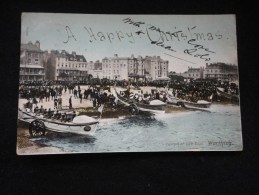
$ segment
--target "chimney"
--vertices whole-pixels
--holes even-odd
[[[40,49],[40,42],[37,40],[35,43],[36,47]]]

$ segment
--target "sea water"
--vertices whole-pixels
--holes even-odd
[[[241,124],[240,107],[236,105],[211,104],[210,112],[198,111],[178,112],[155,115],[138,115],[127,117],[121,117],[118,119],[102,119],[96,130],[95,136],[86,136],[67,134],[51,134],[35,142],[50,146],[59,147],[65,152],[91,153],[108,152],[122,152],[177,151],[231,151],[242,150],[242,139]]]

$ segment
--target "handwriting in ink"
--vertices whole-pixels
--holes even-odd
[[[193,46],[193,48],[191,49],[185,49],[184,52],[185,53],[195,57],[201,57],[199,58],[206,60],[204,61],[208,61],[210,60],[209,55],[208,53],[204,53],[202,54],[197,52],[204,52],[215,53],[215,52],[208,49],[209,48],[204,48],[204,46],[194,43],[197,40],[195,39],[189,39],[191,40],[187,41],[188,44]]]
[[[87,28],[88,27],[84,27],[84,28],[87,32],[90,37],[90,40],[89,40],[92,44],[95,41],[102,41],[100,42],[107,40],[111,43],[112,43],[116,40],[122,41],[123,39],[127,39],[129,43],[135,43],[135,40],[132,32],[128,33],[126,31],[126,33],[121,31],[109,32],[102,32],[100,31],[96,33],[95,34],[91,27]]]
[[[128,23],[134,25],[134,26],[139,27],[143,24],[145,24],[145,22],[140,22],[142,21],[136,22],[135,22],[130,18],[126,18],[122,20],[125,22],[123,23]]]
[[[70,38],[72,38],[76,41],[77,41],[74,34],[72,32],[69,26],[66,26],[65,28],[67,35],[67,41],[63,41],[63,43],[67,44],[69,42]]]
[[[154,44],[167,50],[169,50],[175,52],[176,52],[171,46],[167,45],[164,44],[165,41],[164,40],[161,34],[160,33],[156,34],[154,35],[156,36],[151,37],[151,32],[148,30],[151,28],[146,28],[146,33],[149,39],[151,44]],[[154,37],[156,37],[157,40],[156,41]]]

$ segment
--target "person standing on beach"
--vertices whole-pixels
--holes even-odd
[[[77,98],[78,97],[77,94],[78,91],[75,89],[74,90],[74,98]]]
[[[56,108],[57,110],[58,106],[58,100],[55,96],[54,103],[54,108]]]
[[[97,104],[96,99],[95,97],[93,100],[93,108],[97,107],[96,106],[96,102]]]
[[[61,95],[58,100],[58,108],[61,109],[62,109],[62,100]]]
[[[79,95],[80,103],[82,103],[82,94],[80,92]]]
[[[70,96],[69,101],[69,109],[72,109],[72,96]]]

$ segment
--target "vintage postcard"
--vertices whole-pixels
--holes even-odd
[[[243,147],[242,140],[237,52],[236,27],[235,15],[121,15],[43,13],[22,13],[21,20],[21,31],[19,97],[17,140],[17,155],[76,153],[129,152],[190,151],[241,151]]]

